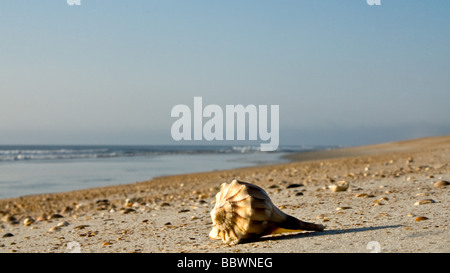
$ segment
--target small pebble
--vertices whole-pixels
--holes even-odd
[[[199,194],[197,198],[199,200],[203,200],[209,197],[209,195],[207,194]]]
[[[326,216],[324,214],[320,214],[315,217],[318,219],[322,219]]]
[[[74,229],[79,230],[81,230],[87,227],[89,227],[89,225],[81,225],[74,227]]]
[[[131,212],[135,212],[135,210],[131,208],[126,208],[120,211],[124,214],[127,214]]]
[[[2,238],[5,238],[11,237],[15,236],[11,233],[7,233],[3,235]]]
[[[301,187],[303,186],[303,184],[299,184],[293,183],[294,184],[289,184],[287,187],[287,189]]]

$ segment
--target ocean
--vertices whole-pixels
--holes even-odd
[[[107,145],[89,146],[57,145],[42,146],[22,145],[16,146],[9,145],[0,147],[0,199],[14,197],[44,193],[50,193],[97,187],[131,183],[149,180],[155,177],[160,176],[228,169],[266,164],[282,163],[287,162],[282,156],[291,153],[321,149],[326,149],[331,147],[282,146],[275,152],[261,152],[258,146],[177,146],[153,146]]]

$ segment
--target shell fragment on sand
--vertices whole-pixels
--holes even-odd
[[[346,191],[348,189],[349,185],[350,184],[346,181],[340,181],[336,184],[330,185],[328,187],[331,191],[335,192],[339,192]]]
[[[444,187],[450,185],[450,182],[449,181],[441,180],[439,181],[438,181],[433,184],[435,188],[436,187],[438,188],[440,187]]]
[[[413,204],[415,205],[421,205],[428,204],[437,203],[432,199],[425,199],[418,201]]]

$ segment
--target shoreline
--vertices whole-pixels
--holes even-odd
[[[287,162],[270,164],[260,164],[253,166],[245,166],[231,169],[219,170],[214,170],[203,172],[199,172],[158,176],[154,177],[148,180],[139,181],[132,183],[126,183],[122,184],[98,187],[92,187],[81,189],[71,190],[60,192],[39,193],[14,197],[0,198],[0,202],[8,200],[34,198],[32,197],[55,195],[63,195],[93,190],[95,191],[105,189],[105,194],[109,194],[108,188],[115,187],[124,187],[135,184],[148,183],[154,180],[173,177],[200,174],[206,173],[225,172],[242,169],[253,168],[258,168],[268,166],[272,166],[283,165],[298,162],[307,162],[355,157],[380,155],[384,153],[401,152],[413,152],[420,151],[422,145],[424,145],[428,142],[430,142],[434,145],[446,144],[446,142],[450,142],[450,136],[435,136],[416,139],[384,143],[360,146],[349,147],[324,150],[308,151],[289,154],[280,156],[281,159],[290,160]]]
[[[306,252],[367,252],[367,242],[378,241],[383,252],[450,252],[449,221],[449,186],[437,188],[432,185],[439,180],[450,181],[450,135],[357,147],[302,153],[287,156],[292,162],[282,164],[247,167],[229,170],[159,177],[142,182],[67,192],[27,196],[0,200],[0,252],[67,252],[71,242],[79,243],[81,252]],[[228,247],[207,237],[212,224],[209,213],[213,206],[214,198],[221,183],[229,183],[233,178],[257,184],[266,190],[274,203],[284,211],[303,220],[328,225],[323,233],[301,233],[264,237],[254,242]],[[341,180],[349,181],[350,187],[346,192],[332,192],[327,187]],[[423,199],[433,199],[433,203],[422,205],[413,205]],[[33,221],[28,226],[23,223],[29,216]],[[424,221],[415,221],[419,217],[427,217]],[[290,188],[294,184],[302,186]]]
[[[294,162],[298,162],[319,160],[323,160],[341,158],[363,156],[374,156],[383,154],[404,152],[402,153],[411,153],[423,151],[424,146],[428,145],[432,148],[441,145],[449,145],[449,136],[435,136],[433,137],[429,137],[414,139],[399,141],[360,146],[341,148],[326,150],[302,152],[284,156],[284,158],[288,159]]]

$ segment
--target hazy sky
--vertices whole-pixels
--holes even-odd
[[[450,1],[402,0],[381,0],[381,6],[369,6],[365,0],[340,1],[336,0],[235,0],[197,0],[119,1],[81,0],[81,6],[69,6],[65,0],[26,1],[22,0],[0,0],[0,144],[174,144],[169,131],[175,119],[170,115],[173,105],[184,104],[193,107],[194,96],[203,96],[203,105],[214,104],[222,106],[229,104],[280,105],[280,144],[330,144],[355,145],[450,133]]]

